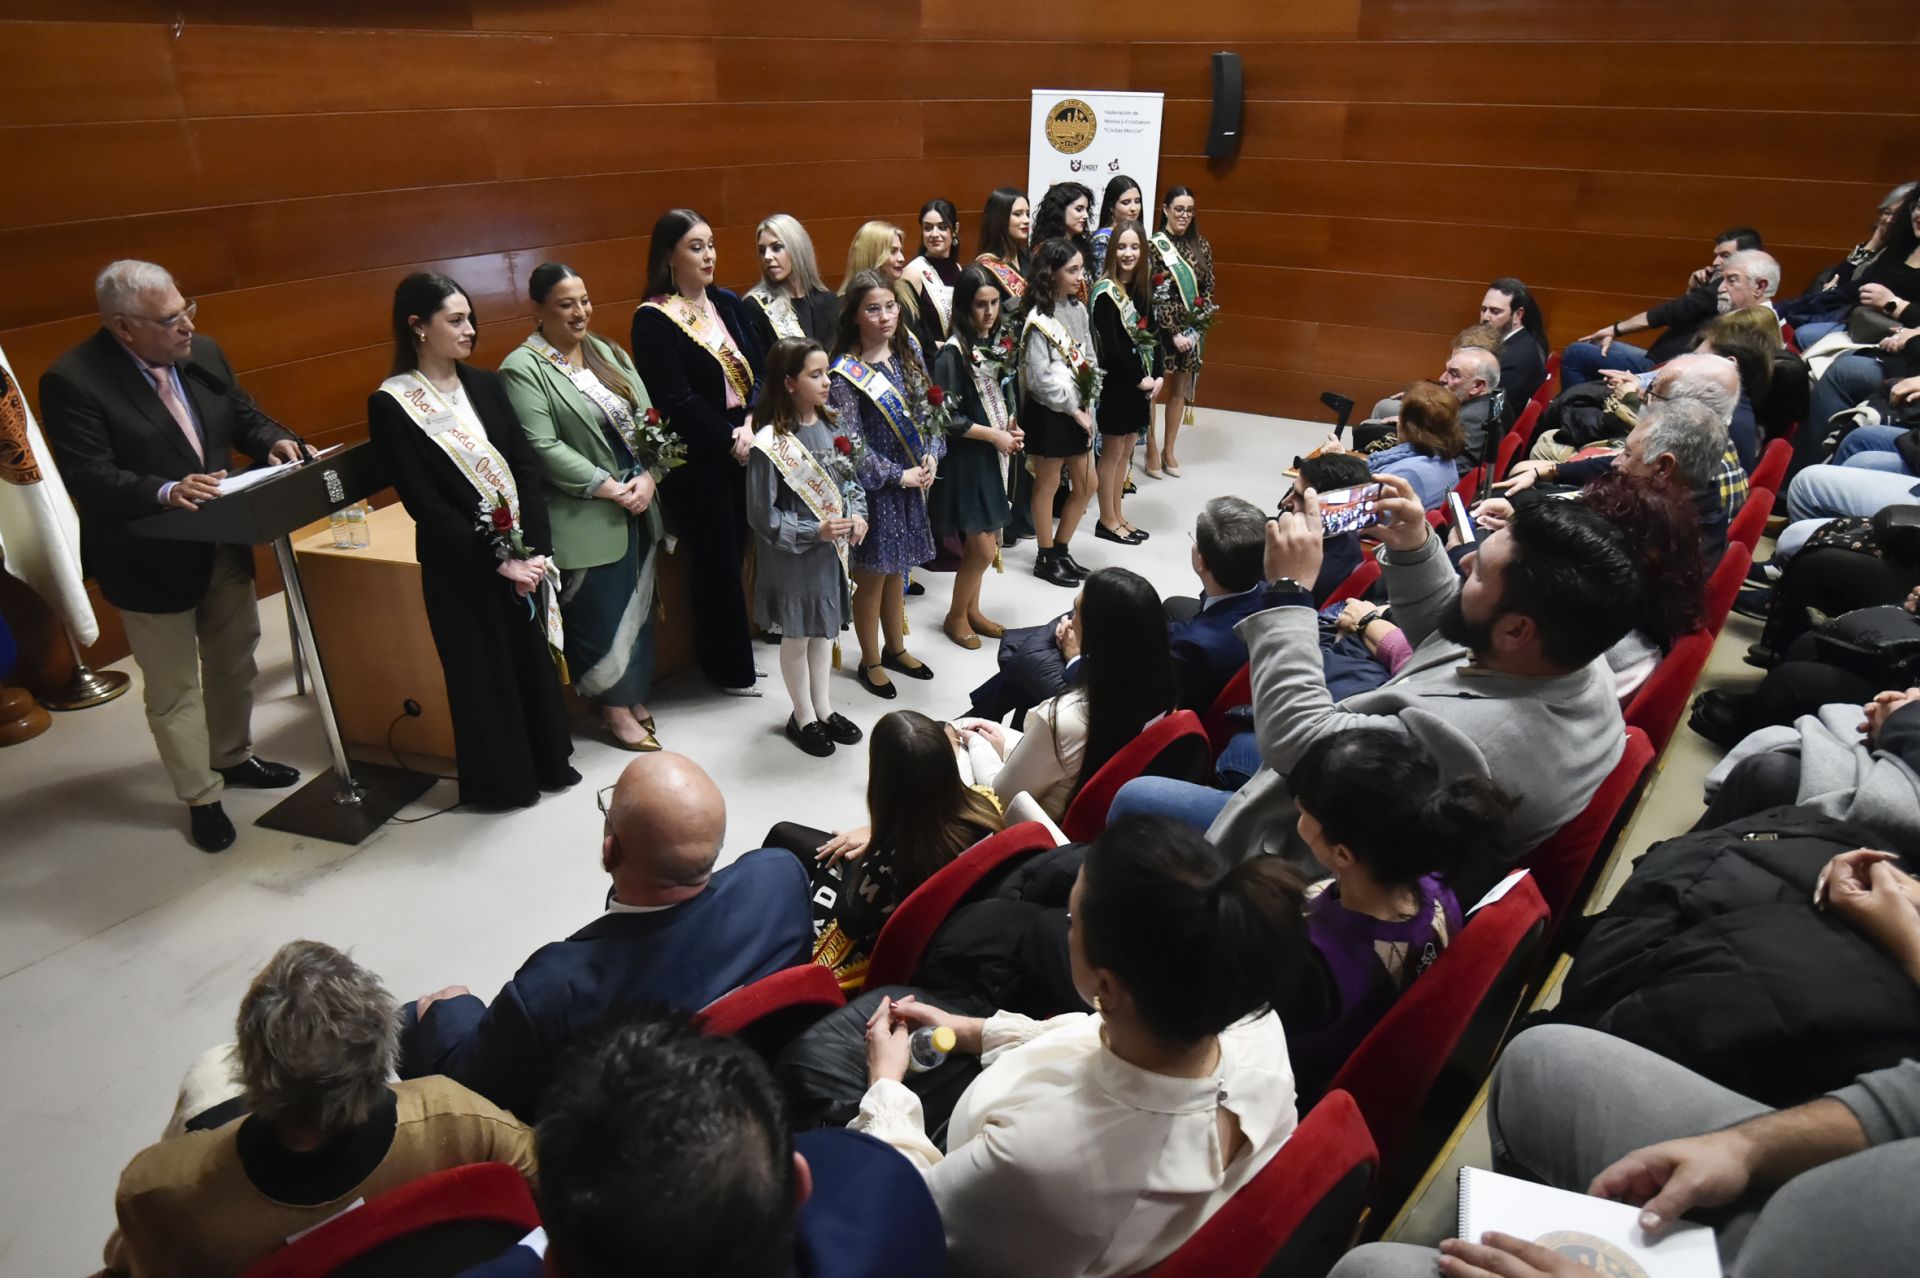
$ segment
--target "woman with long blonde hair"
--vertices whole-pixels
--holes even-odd
[[[900,306],[901,323],[923,363],[930,362],[933,349],[942,339],[938,315],[930,315],[923,296],[906,276],[907,260],[904,254],[904,233],[891,223],[875,220],[863,224],[855,234],[849,248],[846,277],[840,292],[844,299],[849,283],[862,272],[877,271],[890,285]]]
[[[759,351],[769,351],[782,338],[804,337],[824,345],[832,340],[839,302],[822,280],[812,240],[800,222],[787,213],[775,213],[762,220],[756,228],[756,245],[763,277],[743,295],[745,317]]]

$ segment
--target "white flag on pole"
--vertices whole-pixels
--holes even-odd
[[[76,642],[84,647],[98,640],[98,624],[83,582],[78,518],[41,431],[31,413],[4,351],[0,351],[0,551],[6,571],[29,586],[53,609]]]

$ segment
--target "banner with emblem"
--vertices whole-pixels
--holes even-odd
[[[13,368],[0,350],[0,552],[6,571],[26,584],[51,607],[75,642],[84,647],[99,640],[98,624],[84,585],[78,519],[46,441],[30,410]]]
[[[1164,94],[1147,92],[1037,89],[1032,92],[1027,190],[1035,208],[1050,184],[1076,180],[1094,192],[1093,225],[1098,225],[1099,201],[1110,178],[1124,173],[1140,184],[1145,210],[1157,210],[1157,189]]]

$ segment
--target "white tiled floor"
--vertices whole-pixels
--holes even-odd
[[[242,835],[229,852],[209,857],[192,847],[144,727],[137,687],[113,704],[64,716],[40,739],[0,754],[0,1124],[13,1155],[0,1161],[0,1274],[87,1273],[112,1224],[112,1192],[121,1166],[165,1124],[181,1072],[207,1046],[230,1037],[233,1011],[250,975],[282,941],[306,935],[349,948],[402,998],[458,982],[488,997],[534,947],[569,933],[597,913],[603,888],[593,790],[612,781],[629,757],[581,726],[575,760],[585,783],[522,813],[481,816],[451,813],[417,825],[391,826],[357,849],[300,839],[248,825],[280,796],[231,792],[226,804]],[[652,701],[664,744],[703,763],[731,800],[729,853],[750,849],[774,821],[794,818],[825,827],[859,821],[866,770],[862,748],[819,761],[800,754],[779,732],[788,712],[772,648],[761,648],[765,699],[722,699],[688,676],[662,683]],[[1091,516],[1073,549],[1089,568],[1118,564],[1144,573],[1165,594],[1194,590],[1186,532],[1205,499],[1232,492],[1271,508],[1288,482],[1279,472],[1324,436],[1324,426],[1201,409],[1180,442],[1184,479],[1140,480],[1126,513],[1155,537],[1136,549],[1093,540]],[[967,707],[966,691],[993,672],[995,644],[965,653],[939,633],[950,579],[929,574],[930,594],[910,602],[910,648],[938,672],[931,682],[902,681],[899,700],[880,703],[844,676],[837,705],[864,726],[892,707],[950,717]],[[326,758],[312,702],[294,697],[283,610],[268,601],[255,723],[259,753],[314,772]],[[989,614],[1008,625],[1036,624],[1067,608],[1073,595],[1031,577],[1032,542],[1024,543],[986,584]],[[452,803],[451,785],[439,785],[410,814]]]

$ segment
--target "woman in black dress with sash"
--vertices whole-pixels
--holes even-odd
[[[758,364],[738,297],[712,284],[716,257],[710,225],[691,209],[671,209],[655,223],[649,250],[647,300],[636,312],[630,337],[635,366],[669,429],[687,443],[686,463],[670,471],[658,488],[674,531],[688,555],[695,657],[703,672],[723,693],[759,697],[741,572],[745,537],[745,466],[753,436],[744,423],[754,392]]]
[[[1124,218],[1111,228],[1104,272],[1092,291],[1091,322],[1104,379],[1095,420],[1102,440],[1096,471],[1100,506],[1095,538],[1135,545],[1149,536],[1126,521],[1122,508],[1125,473],[1137,436],[1151,424],[1152,400],[1160,386],[1162,365],[1157,329],[1153,326],[1150,243],[1142,224]]]
[[[572,748],[555,657],[561,635],[549,523],[531,445],[497,376],[465,365],[476,339],[471,304],[458,284],[443,275],[417,272],[396,289],[392,317],[395,346],[393,373],[368,402],[369,436],[413,521],[424,604],[444,673],[455,740],[460,804],[481,807],[522,807],[581,780],[568,761]],[[529,558],[503,557],[496,547],[516,533]]]
[[[955,573],[951,603],[943,628],[948,637],[964,648],[979,649],[981,636],[1001,638],[1005,627],[985,617],[980,600],[981,585],[998,549],[998,536],[1012,518],[1007,481],[1013,467],[1019,466],[1023,436],[1004,398],[1001,383],[1006,367],[989,347],[1005,297],[992,271],[976,263],[958,274],[953,295],[952,334],[936,351],[933,378],[942,388],[954,423],[947,459],[929,495],[929,510],[935,536],[958,535],[963,539],[962,561]]]

